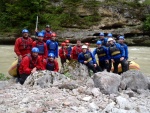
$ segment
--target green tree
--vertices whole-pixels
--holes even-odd
[[[146,29],[146,31],[150,30],[150,16],[149,14],[146,18],[146,21],[145,19],[143,26],[145,31]]]

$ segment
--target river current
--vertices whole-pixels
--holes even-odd
[[[129,60],[134,61],[140,65],[140,70],[144,73],[148,75],[150,75],[150,66],[149,68],[150,64],[150,47],[139,47],[133,46],[135,47],[129,47]],[[7,45],[0,45],[0,73],[5,73],[3,74],[8,75],[8,70],[11,64],[16,58],[16,56],[13,49],[14,49],[14,46],[10,45],[11,46]]]

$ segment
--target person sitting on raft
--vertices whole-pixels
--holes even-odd
[[[101,71],[100,67],[97,65],[96,60],[92,53],[89,51],[88,52],[88,47],[85,45],[82,46],[82,51],[79,55],[78,58],[78,62],[79,62],[86,65],[88,68],[89,69],[91,70],[95,73],[99,71]]]
[[[108,42],[109,45],[108,50],[110,55],[109,55],[114,67],[114,73],[118,73],[118,66],[120,62],[122,67],[123,72],[127,71],[128,69],[128,64],[125,58],[125,52],[123,48],[121,47],[119,43],[114,42],[114,39],[110,38],[109,37]]]
[[[49,53],[48,56],[46,65],[46,69],[50,71],[53,71],[58,72],[59,70],[59,66],[57,60],[55,59],[55,55],[53,53]]]
[[[33,47],[35,48],[32,48],[31,54],[28,54],[24,57],[23,58],[20,64],[19,71],[20,77],[20,81],[19,79],[20,84],[24,84],[25,81],[29,75],[37,71],[38,70],[44,70],[41,60],[41,58],[42,57],[38,56],[39,50],[37,47]]]

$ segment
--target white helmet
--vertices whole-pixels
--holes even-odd
[[[87,49],[88,48],[85,44],[84,46],[83,44],[82,49]]]
[[[109,39],[106,41],[110,42],[108,41],[113,41],[115,39],[111,38],[107,38]]]

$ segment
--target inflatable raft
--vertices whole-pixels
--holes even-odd
[[[13,62],[10,67],[8,71],[8,72],[10,75],[15,77],[16,75],[17,77],[17,66],[18,60],[17,60]],[[133,61],[128,61],[129,63],[129,70],[140,70],[140,66],[136,63]],[[122,68],[120,63],[118,66],[118,73],[121,73],[122,72]],[[112,67],[111,71],[112,71],[115,69]]]
[[[140,66],[136,63],[133,61],[128,61],[129,65],[129,70],[140,70]],[[122,71],[122,67],[120,63],[118,66],[118,73],[121,73]],[[111,71],[113,72],[114,68],[112,67]]]
[[[14,76],[14,77],[17,76],[17,66],[18,60],[15,60],[11,65],[8,71],[9,75]]]

